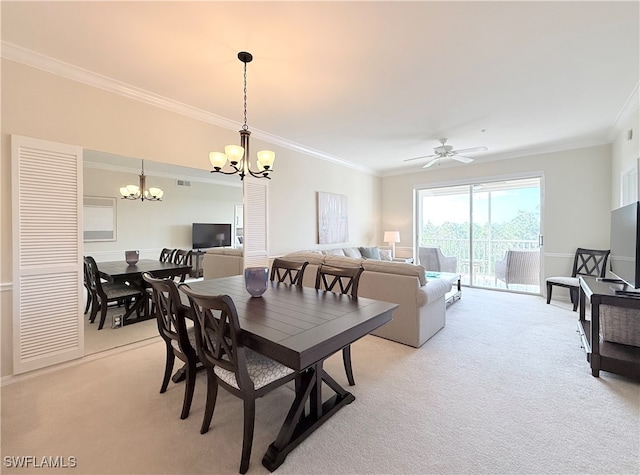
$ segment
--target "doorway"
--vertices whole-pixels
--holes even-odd
[[[416,241],[416,255],[420,255],[419,247],[439,248],[440,255],[455,259],[455,272],[460,274],[462,284],[468,286],[540,294],[540,249],[542,242],[541,228],[542,177],[531,177],[458,185],[416,189],[417,230]]]

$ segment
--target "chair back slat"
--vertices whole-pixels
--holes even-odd
[[[319,267],[316,276],[315,288],[319,290],[325,290],[348,295],[357,296],[360,275],[363,271],[363,267],[341,267],[322,264]]]
[[[606,264],[611,250],[599,250],[578,248],[575,255],[572,276],[575,277],[579,275],[601,277],[605,277],[606,271]]]
[[[172,262],[172,260],[173,256],[176,251],[176,249],[174,249],[164,248],[161,252],[159,257],[159,261],[162,262]]]
[[[273,262],[271,270],[270,279],[272,281],[276,281],[282,283],[288,283],[294,285],[302,286],[304,272],[309,262],[297,262],[276,258]]]
[[[165,338],[176,341],[181,352],[184,353],[190,349],[191,345],[189,341],[185,319],[188,311],[186,307],[181,304],[180,297],[176,285],[172,279],[160,279],[154,278],[148,273],[143,273],[143,279],[152,287],[152,298],[155,305],[157,323],[160,334]]]
[[[254,385],[248,373],[245,349],[242,339],[242,331],[240,327],[237,311],[234,303],[229,295],[206,295],[195,293],[186,285],[182,285],[181,290],[188,296],[195,319],[196,340],[197,352],[203,363],[213,366],[218,366],[235,374],[238,387],[244,391],[249,390],[253,391]]]
[[[85,278],[89,286],[91,292],[93,292],[101,296],[105,296],[105,293],[102,287],[102,283],[98,269],[95,259],[91,256],[85,256],[84,261],[84,266]]]

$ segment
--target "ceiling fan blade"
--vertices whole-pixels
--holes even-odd
[[[479,146],[481,147],[476,147],[464,149],[456,150],[453,151],[454,154],[463,153],[467,153],[483,151],[487,151],[489,149],[485,146]]]
[[[437,162],[439,161],[440,157],[436,157],[426,163],[423,167],[423,168],[427,168],[432,166],[433,165]]]
[[[473,158],[461,156],[456,154],[457,155],[453,155],[449,158],[451,158],[460,162],[465,163],[470,163],[474,161],[474,159]]]
[[[439,155],[427,155],[429,156],[424,156],[416,157],[408,159],[402,160],[406,162],[408,161],[411,161],[421,159],[429,158],[433,157],[437,157]]]

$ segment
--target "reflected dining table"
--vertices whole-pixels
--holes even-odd
[[[142,277],[142,273],[149,272],[156,278],[179,277],[187,276],[191,270],[191,265],[177,264],[150,259],[141,259],[134,265],[129,265],[125,260],[119,261],[115,261],[97,262],[98,270],[100,276],[108,281],[122,283],[127,282],[131,285],[143,290],[147,288],[146,283]],[[142,315],[136,318],[129,318],[131,315],[136,316],[136,314],[129,312],[124,316],[123,325],[149,319],[155,316],[151,314],[150,307],[150,299],[145,291],[146,298],[144,303]]]
[[[245,287],[244,276],[239,275],[185,284],[195,292],[212,295],[229,295],[233,300],[237,310],[245,346],[263,354],[301,373],[301,382],[297,384],[295,397],[276,439],[269,447],[261,463],[271,471],[276,470],[284,461],[289,452],[293,449],[341,408],[355,400],[355,396],[339,385],[323,368],[323,363],[327,358],[381,326],[392,320],[392,313],[397,304],[359,297],[355,298],[350,296],[282,283],[269,282],[266,292],[260,297],[251,297]],[[323,383],[332,391],[326,399],[322,397]]]

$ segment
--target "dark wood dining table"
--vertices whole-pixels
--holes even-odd
[[[97,262],[99,275],[110,282],[126,282],[142,290],[147,288],[146,283],[142,277],[143,273],[148,272],[157,278],[178,277],[187,276],[191,270],[191,266],[182,264],[177,264],[151,259],[141,259],[134,265],[129,265],[125,260],[119,261],[115,261]],[[138,316],[133,313],[129,313],[127,318],[124,319],[123,325],[153,318],[150,309],[150,297],[146,296],[142,314]]]
[[[276,439],[269,447],[261,463],[272,472],[283,463],[288,453],[341,408],[355,400],[355,396],[338,384],[323,368],[323,362],[329,357],[392,319],[392,313],[397,304],[363,298],[359,298],[281,283],[270,282],[266,291],[261,297],[251,297],[245,288],[244,277],[240,275],[185,284],[196,292],[213,295],[230,295],[237,309],[244,342],[246,346],[302,373],[301,382],[296,389],[296,395]],[[327,399],[322,398],[323,383],[334,393]],[[310,406],[305,411],[307,400]]]

